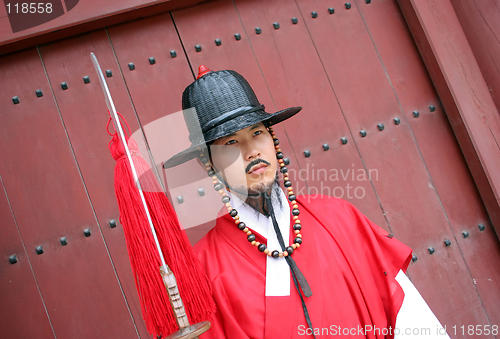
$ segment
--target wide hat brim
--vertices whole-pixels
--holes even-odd
[[[281,122],[291,117],[300,111],[303,107],[292,107],[273,113],[268,113],[262,110],[256,111],[241,115],[218,126],[205,133],[199,141],[193,142],[189,148],[173,156],[162,165],[165,169],[174,167],[193,159],[199,156],[200,152],[200,148],[205,147],[206,144],[233,133],[246,128],[262,121],[267,126],[271,126]]]

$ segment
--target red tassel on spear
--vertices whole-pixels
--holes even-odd
[[[108,146],[113,157],[117,162],[115,169],[115,190],[120,212],[120,221],[123,226],[133,274],[141,303],[142,312],[148,330],[151,334],[164,336],[170,334],[167,338],[194,338],[208,330],[211,324],[207,321],[215,311],[215,305],[211,297],[210,283],[193,252],[186,235],[182,230],[174,210],[149,167],[139,154],[137,145],[133,139],[125,135],[101,70],[95,55],[90,53],[103,89],[110,116],[108,123],[112,121],[116,132]],[[190,321],[197,324],[190,326]],[[172,305],[170,310],[168,304]]]

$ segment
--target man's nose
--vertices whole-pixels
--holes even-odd
[[[244,156],[245,160],[252,160],[260,156],[260,152],[255,148],[253,147],[249,147],[245,150],[245,154]]]

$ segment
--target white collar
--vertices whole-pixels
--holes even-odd
[[[241,220],[253,231],[258,233],[267,239],[267,248],[271,251],[277,250],[282,251],[278,241],[271,218],[263,215],[244,202],[234,194],[228,193],[231,199],[231,206],[237,210]],[[266,267],[266,283],[265,296],[290,296],[290,269],[284,258],[274,258],[267,256]],[[290,208],[285,195],[281,188],[277,190],[273,187],[271,198],[274,211],[286,247],[289,247],[290,225]],[[278,200],[277,191],[279,191],[281,206]]]

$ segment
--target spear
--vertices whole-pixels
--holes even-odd
[[[140,182],[138,176],[138,172],[132,158],[131,152],[121,124],[107,85],[107,84],[96,57],[92,51],[90,57],[95,68],[102,87],[107,107],[112,121],[128,161],[134,182],[138,190],[140,198],[154,242],[160,261],[159,273],[166,289],[175,320],[179,330],[163,338],[172,339],[189,339],[196,338],[210,328],[210,322],[204,320],[191,326],[180,294],[176,279],[173,272],[167,264],[153,223],[151,214]],[[143,316],[145,317],[151,310],[144,311],[144,304],[143,307]],[[141,294],[136,276],[136,284],[140,296]],[[148,328],[151,333],[156,329]],[[129,250],[129,254],[132,263],[132,255]],[[137,264],[134,260],[133,267]],[[167,198],[167,205],[169,203]],[[143,301],[141,298],[141,305]],[[176,255],[182,255],[181,253]],[[158,220],[158,218],[153,219]]]

